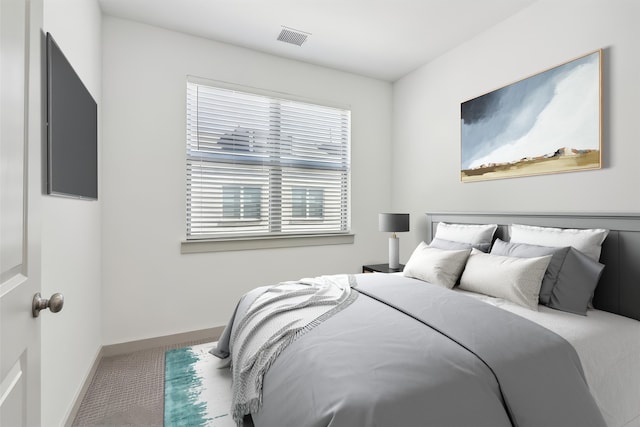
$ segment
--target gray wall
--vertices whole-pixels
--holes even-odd
[[[640,212],[640,199],[635,195],[640,181],[637,108],[640,97],[640,54],[640,28],[636,22],[640,12],[640,2],[633,0],[540,0],[520,13],[402,78],[394,84],[393,118],[392,207],[412,213],[412,232],[402,239],[401,261],[406,260],[417,243],[426,236],[424,211],[493,211]],[[599,170],[469,183],[460,183],[460,103],[600,48],[604,49],[603,82],[603,168]]]

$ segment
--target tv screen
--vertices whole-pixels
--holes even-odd
[[[47,194],[90,199],[96,200],[98,196],[97,127],[97,104],[50,34],[46,35],[47,106]]]

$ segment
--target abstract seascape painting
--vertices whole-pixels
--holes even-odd
[[[465,182],[575,171],[601,168],[601,49],[594,52],[494,91],[462,103],[461,108],[461,181]]]

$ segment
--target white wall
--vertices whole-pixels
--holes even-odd
[[[474,211],[541,212],[554,211],[597,212],[640,212],[640,199],[635,195],[640,176],[638,161],[640,154],[636,119],[640,88],[638,77],[640,73],[640,30],[636,19],[640,14],[640,3],[634,0],[540,0],[525,10],[401,79],[394,84],[393,120],[392,207],[411,211],[413,219],[411,237],[403,239],[404,261],[419,241],[426,237],[424,211]],[[460,103],[595,50],[603,48],[603,169],[599,170],[461,184],[460,179]]]
[[[65,305],[61,313],[43,312],[40,317],[42,328],[42,426],[60,425],[65,422],[76,398],[102,345],[100,296],[101,288],[101,201],[85,201],[44,195],[42,201],[42,295],[47,298],[56,291],[65,295]],[[44,0],[44,32],[50,32],[98,104],[98,114],[100,115],[101,81],[101,13],[96,0]]]
[[[388,83],[307,64],[111,17],[103,17],[103,283],[104,345],[225,325],[240,295],[255,286],[321,274],[359,272],[363,263],[382,262],[386,259],[386,236],[377,231],[377,214],[390,208],[390,187],[391,87]],[[180,255],[180,243],[185,237],[185,96],[187,74],[347,105],[352,108],[352,225],[356,236],[354,245],[343,245]]]

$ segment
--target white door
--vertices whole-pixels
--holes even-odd
[[[41,52],[42,0],[0,0],[0,239],[0,427],[40,425],[40,322],[43,316],[35,319],[32,315],[32,301],[34,294],[40,290],[40,238],[39,201],[42,196],[42,129]]]

